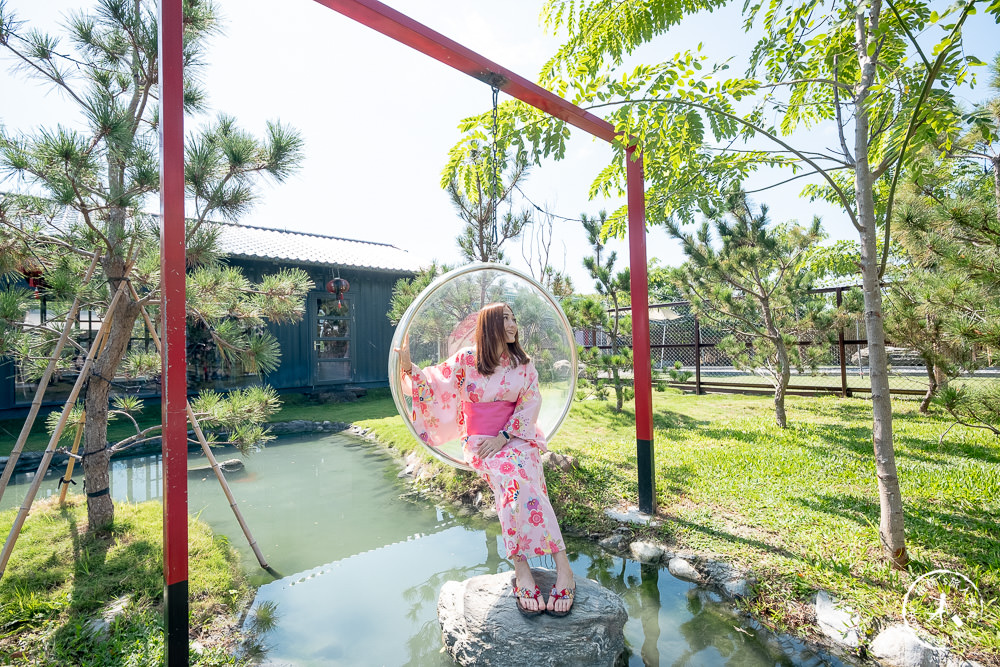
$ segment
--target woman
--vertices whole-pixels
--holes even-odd
[[[546,447],[544,433],[536,426],[541,402],[536,369],[519,343],[516,317],[506,303],[491,303],[481,309],[476,320],[475,347],[462,349],[448,361],[422,370],[411,363],[407,341],[398,349],[405,389],[412,393],[414,409],[411,418],[422,440],[435,446],[462,436],[465,461],[485,478],[493,492],[508,556],[514,563],[515,575],[513,587],[518,609],[529,617],[544,612],[563,617],[571,610],[575,591],[574,580],[559,527],[547,495],[541,459]],[[557,566],[557,578],[546,603],[534,581],[526,558],[551,554]]]

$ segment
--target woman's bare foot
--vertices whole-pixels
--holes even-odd
[[[575,593],[575,581],[572,569],[564,551],[560,551],[553,555],[557,571],[556,581],[554,585],[554,591],[559,592],[566,590],[572,593]],[[548,600],[546,607],[548,611],[560,614],[568,613],[573,604],[573,596],[560,597],[558,600],[555,595],[551,595]]]
[[[516,584],[519,588],[529,592],[534,592],[536,588],[536,584],[531,573],[531,570],[526,559],[515,556],[513,560],[514,562]],[[540,595],[538,598],[525,597],[521,597],[518,603],[527,611],[538,611],[544,609],[544,603]]]

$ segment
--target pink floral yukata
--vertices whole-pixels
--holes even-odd
[[[433,446],[461,437],[465,461],[485,478],[493,491],[508,557],[534,557],[563,551],[565,547],[547,492],[540,456],[546,449],[545,437],[536,424],[541,404],[537,372],[532,362],[514,367],[506,353],[491,376],[483,376],[476,369],[475,348],[464,348],[450,359],[435,366],[413,370],[411,385],[414,409],[411,418],[422,440]],[[513,403],[513,412],[505,425],[488,434],[468,434],[465,403],[481,403],[505,400]],[[512,437],[499,452],[483,461],[477,454],[479,446],[485,439],[497,434],[502,428]]]

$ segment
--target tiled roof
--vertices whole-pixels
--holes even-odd
[[[281,260],[316,265],[389,271],[403,273],[417,273],[422,267],[420,260],[409,253],[389,244],[348,239],[311,233],[289,231],[223,222],[210,222],[221,230],[218,240],[220,249],[224,254],[235,257]],[[79,212],[67,206],[57,213],[51,222],[54,227],[65,230],[82,219]]]
[[[409,253],[389,244],[355,240],[316,234],[242,225],[231,223],[212,223],[218,225],[221,231],[219,238],[220,250],[231,256],[238,257],[268,259],[282,259],[300,263],[383,270],[409,273],[420,271],[421,262]]]

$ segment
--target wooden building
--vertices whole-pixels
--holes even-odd
[[[219,243],[229,264],[240,267],[248,279],[255,281],[282,268],[300,268],[308,273],[316,287],[308,296],[303,320],[293,324],[267,325],[281,345],[280,367],[263,377],[244,374],[241,368],[225,363],[205,332],[190,326],[188,332],[188,382],[191,393],[206,389],[224,390],[263,382],[281,391],[313,391],[338,388],[387,386],[387,358],[394,328],[387,317],[393,285],[401,278],[412,277],[420,268],[420,262],[409,253],[390,244],[219,222]],[[27,412],[38,384],[20,380],[11,360],[0,358],[0,419],[19,417]],[[115,391],[153,398],[160,394],[159,378],[121,378],[115,379]],[[62,405],[76,379],[75,373],[62,373],[48,386],[43,406]],[[100,325],[100,313],[81,312],[81,327],[85,337]],[[338,294],[326,290],[327,284],[337,278],[348,281],[349,289]],[[29,315],[44,322],[47,303],[40,298],[38,308]],[[153,350],[150,339],[136,337],[131,345]]]

